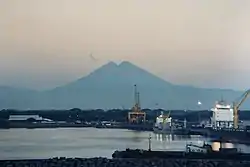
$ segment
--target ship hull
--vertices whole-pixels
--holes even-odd
[[[238,130],[237,131],[231,130],[232,131],[228,130],[210,130],[208,134],[208,138],[209,137],[214,140],[229,142],[239,143],[246,144],[250,144],[249,138],[250,140],[250,136],[249,132],[247,132],[243,130],[242,131]]]
[[[243,130],[225,129],[217,130],[210,128],[199,128],[195,129],[190,129],[190,133],[194,134],[195,133],[209,138],[213,141],[227,142],[236,143],[246,144],[250,144],[250,132],[247,131],[242,129]]]

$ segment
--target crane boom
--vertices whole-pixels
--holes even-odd
[[[167,116],[169,119],[171,112],[170,110]]]
[[[250,93],[250,89],[246,91],[243,95],[242,99],[237,103],[238,102],[233,102],[233,106],[234,120],[234,128],[237,129],[238,127],[238,120],[239,122],[238,116],[238,112],[239,108],[245,101]]]

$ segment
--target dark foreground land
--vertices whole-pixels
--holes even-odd
[[[97,158],[83,159],[77,158],[73,159],[57,158],[52,159],[38,160],[26,160],[0,161],[0,166],[3,167],[250,167],[250,161],[237,161],[227,160],[229,161],[221,160],[211,160],[177,159],[115,159]]]

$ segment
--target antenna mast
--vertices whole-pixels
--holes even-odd
[[[137,96],[137,102],[138,110],[141,110],[140,101],[140,93],[138,91]]]
[[[135,103],[134,108],[135,112],[139,112],[140,110],[140,94],[137,90],[137,85],[134,85],[134,89],[135,93],[134,91],[134,97]]]
[[[137,85],[135,83],[134,88],[134,94],[135,106],[137,103]]]

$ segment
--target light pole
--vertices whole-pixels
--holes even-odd
[[[200,111],[201,107],[199,107],[203,104],[199,101],[198,102],[198,119],[199,125],[201,123],[200,120]]]
[[[187,124],[186,115],[186,110],[184,110],[185,114],[184,125],[185,130],[187,128]]]
[[[149,141],[149,151],[151,151],[151,132],[149,135],[149,139],[148,137]]]

